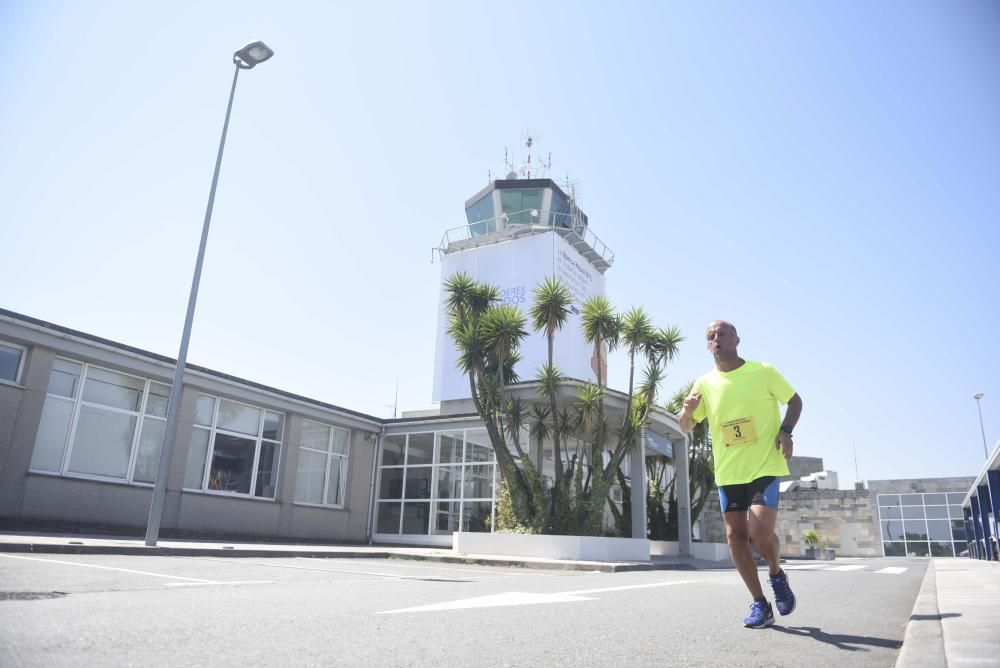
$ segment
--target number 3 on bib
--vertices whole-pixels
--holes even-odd
[[[722,433],[726,447],[746,445],[751,444],[757,441],[757,437],[756,430],[753,418],[747,417],[728,421],[722,424]]]

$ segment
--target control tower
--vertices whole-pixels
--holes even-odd
[[[595,380],[598,367],[592,346],[584,341],[581,325],[581,305],[592,296],[605,294],[605,273],[614,261],[614,254],[590,229],[588,217],[577,205],[575,198],[550,178],[533,178],[529,152],[528,162],[510,170],[505,178],[492,181],[465,203],[466,224],[446,231],[437,249],[440,260],[442,286],[438,315],[433,401],[470,399],[468,379],[456,368],[458,354],[447,332],[448,318],[445,310],[443,285],[454,273],[465,272],[478,281],[498,285],[503,302],[519,307],[526,316],[532,307],[534,288],[548,276],[555,276],[567,286],[573,297],[570,317],[556,336],[554,344],[554,362],[564,376],[581,380]],[[543,333],[531,332],[521,345],[522,359],[515,368],[521,380],[532,380],[547,360],[547,344]]]

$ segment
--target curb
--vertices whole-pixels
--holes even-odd
[[[676,570],[692,571],[698,569],[693,565],[681,563],[604,563],[561,561],[542,561],[474,556],[427,555],[387,551],[367,552],[348,551],[338,552],[311,550],[267,550],[240,548],[155,547],[140,546],[39,543],[2,543],[0,547],[0,552],[28,554],[87,554],[133,556],[173,556],[184,557],[201,556],[235,558],[282,558],[301,557],[305,558],[390,559],[439,562],[444,563],[552,570],[564,570],[615,573],[639,571]]]
[[[934,560],[930,559],[919,593],[916,598],[904,636],[903,643],[895,663],[896,668],[935,668],[948,665],[944,644],[943,631],[938,603]]]

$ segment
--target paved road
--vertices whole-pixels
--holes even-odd
[[[595,664],[753,666],[832,665],[893,666],[926,567],[927,561],[888,559],[786,564],[799,601],[799,610],[767,630],[747,630],[739,624],[750,602],[735,571],[661,571],[618,574],[495,568],[392,560],[342,559],[240,559],[86,555],[0,555],[0,661],[4,666],[112,665],[387,665],[498,666]]]

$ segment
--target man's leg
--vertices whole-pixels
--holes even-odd
[[[749,533],[758,552],[768,563],[770,576],[777,575],[780,570],[780,542],[774,531],[776,523],[777,509],[762,505],[751,505],[749,512]]]
[[[756,601],[764,597],[758,573],[756,562],[753,556],[749,542],[750,536],[748,512],[742,509],[741,511],[723,512],[723,516],[732,559],[745,584]]]

